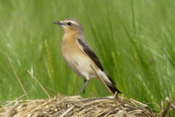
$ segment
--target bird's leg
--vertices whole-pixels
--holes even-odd
[[[83,95],[84,97],[85,89],[85,88],[88,82],[88,80],[84,80],[84,84],[79,93],[77,94],[80,95],[83,90]]]
[[[86,85],[85,86],[83,90],[83,97],[84,97]],[[84,80],[84,84],[87,84],[88,80]]]

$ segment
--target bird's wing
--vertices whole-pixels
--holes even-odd
[[[83,52],[91,58],[94,63],[98,66],[103,73],[105,73],[105,74],[111,83],[109,85],[109,81],[108,84],[106,81],[106,84],[113,93],[115,93],[117,90],[118,93],[122,93],[115,87],[115,82],[107,75],[109,74],[106,74],[98,58],[92,50],[85,42],[80,39],[78,39],[78,42],[81,47]],[[107,78],[102,77],[105,79]]]
[[[107,84],[106,84],[113,93],[115,93],[117,90],[118,93],[122,93],[115,87],[115,82],[110,78],[108,74],[106,74],[98,58],[94,52],[92,50],[85,42],[80,39],[78,39],[78,42],[81,47],[83,52],[92,59],[94,63],[98,66],[103,73],[105,73],[105,74],[110,81],[111,82],[109,85],[106,81]],[[107,78],[102,77],[105,79]]]
[[[78,39],[78,42],[83,49],[83,52],[87,54],[93,61],[100,69],[101,71],[105,71],[104,70],[98,58],[91,48],[85,43],[80,39]]]

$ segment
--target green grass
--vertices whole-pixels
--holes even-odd
[[[8,54],[17,73],[30,99],[43,98],[48,98],[45,93],[27,71],[28,70],[32,72],[33,74],[43,86],[51,88],[65,95],[76,95],[83,84],[83,80],[70,70],[65,63],[61,55],[60,48],[60,43],[64,32],[61,28],[51,23],[53,21],[58,21],[68,17],[73,17],[80,20],[84,28],[86,37],[92,47],[98,56],[107,73],[112,77],[117,84],[118,87],[126,97],[133,98],[143,102],[154,103],[160,104],[161,100],[165,100],[166,95],[175,101],[175,78],[175,32],[174,34],[175,27],[175,2],[171,0],[157,0],[151,1],[129,0],[122,1],[120,0],[94,0],[90,1],[68,0],[52,0],[48,1],[38,0],[17,0],[13,1],[7,0],[0,0],[0,84],[0,98],[1,102],[8,100],[12,100],[24,94],[18,82],[8,61],[6,54]],[[109,95],[109,93],[101,82],[97,80],[91,80],[87,86],[85,96],[87,97],[92,95],[98,97]],[[56,95],[57,93],[48,89],[51,95]]]

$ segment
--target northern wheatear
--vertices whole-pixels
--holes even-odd
[[[61,51],[64,59],[70,68],[76,73],[84,79],[84,84],[79,93],[80,95],[83,90],[83,94],[84,96],[85,88],[86,84],[88,83],[89,79],[94,78],[98,78],[100,77],[106,85],[114,94],[115,92],[120,93],[120,91],[115,87],[115,83],[107,74],[104,70],[98,58],[89,45],[85,38],[83,29],[80,23],[80,22],[75,19],[69,18],[68,18],[58,22],[52,22],[55,24],[61,25],[65,33],[62,39],[61,47]]]

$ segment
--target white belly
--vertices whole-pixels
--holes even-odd
[[[82,56],[78,55],[63,55],[63,57],[66,62],[71,69],[76,73],[85,79],[89,80],[91,78],[97,77],[96,76],[92,68],[91,67],[91,61],[89,57],[85,55],[82,54]]]

